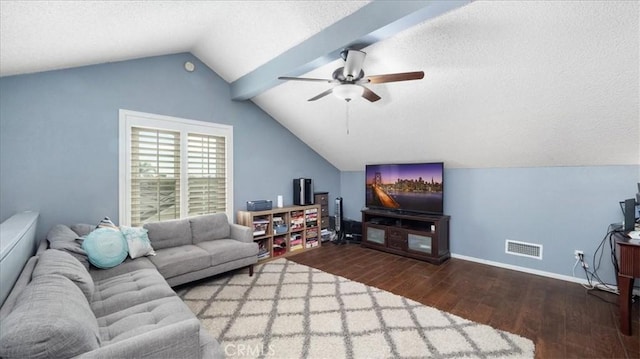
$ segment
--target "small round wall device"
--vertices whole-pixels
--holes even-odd
[[[188,61],[184,63],[184,67],[186,71],[191,72],[193,72],[195,69],[195,64],[189,61]]]

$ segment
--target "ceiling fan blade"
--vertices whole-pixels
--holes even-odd
[[[333,89],[329,89],[307,100],[310,101],[314,101],[326,96],[332,93],[333,91]]]
[[[418,71],[416,72],[410,72],[389,74],[369,76],[366,79],[368,83],[378,84],[379,83],[395,82],[402,81],[424,79],[424,71]]]
[[[278,79],[283,80],[287,80],[304,81],[323,82],[325,82],[330,83],[335,81],[332,79],[325,79],[311,78],[291,77],[281,76],[283,77],[278,77]]]
[[[369,89],[363,86],[362,86],[364,90],[361,96],[371,102],[373,102],[377,101],[381,99],[382,98]]]
[[[346,79],[351,80],[359,79],[358,78],[361,72],[366,53],[361,51],[355,50],[348,50],[346,58],[346,62],[343,70],[343,74]]]

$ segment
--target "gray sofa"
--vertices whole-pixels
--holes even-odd
[[[253,242],[250,228],[229,223],[225,214],[214,214],[185,219],[145,224],[156,255],[127,260],[118,266],[106,270],[88,266],[76,238],[87,234],[95,226],[83,225],[68,226],[56,225],[47,235],[49,250],[43,244],[34,257],[30,258],[0,311],[0,357],[7,358],[27,357],[34,358],[60,357],[101,358],[209,358],[225,357],[223,351],[215,339],[208,334],[188,307],[170,287],[238,268],[249,267],[250,275],[257,260],[258,246]]]

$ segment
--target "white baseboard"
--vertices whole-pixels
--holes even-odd
[[[586,279],[578,278],[571,276],[564,275],[523,267],[488,260],[452,253],[450,257],[458,259],[474,262],[488,265],[517,271],[536,275],[556,279],[587,285],[589,284]],[[634,289],[633,293],[640,296],[640,289]],[[617,292],[617,286],[613,285],[608,285],[614,288]],[[596,282],[595,286],[602,285],[600,282]]]

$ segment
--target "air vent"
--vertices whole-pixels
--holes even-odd
[[[543,248],[542,245],[510,240],[507,239],[505,245],[505,253],[509,254],[528,257],[537,259],[542,260],[542,252]]]

